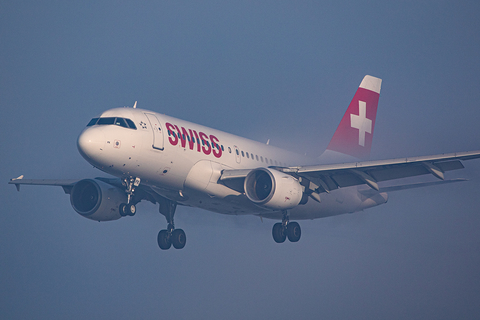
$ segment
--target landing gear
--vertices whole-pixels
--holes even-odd
[[[175,229],[172,233],[171,239],[172,241],[172,245],[173,245],[175,249],[181,249],[185,246],[186,242],[186,237],[185,232],[181,229]]]
[[[122,184],[126,187],[125,191],[127,195],[127,203],[124,203],[120,204],[119,208],[119,212],[122,217],[125,216],[134,216],[136,212],[136,208],[135,204],[138,203],[133,201],[135,188],[136,187],[140,184],[140,178],[135,178],[131,177],[129,178],[125,178],[122,180]]]
[[[300,225],[296,222],[292,222],[287,225],[287,236],[290,242],[298,242],[301,236],[301,230]]]
[[[122,203],[119,207],[119,211],[121,216],[134,216],[136,212],[136,206],[133,204],[128,204]]]
[[[181,249],[185,247],[186,241],[186,236],[185,232],[181,229],[175,229],[174,224],[174,219],[173,219],[176,208],[176,203],[172,201],[167,199],[163,199],[160,203],[159,209],[160,213],[166,217],[168,225],[167,230],[161,230],[158,234],[157,241],[160,249],[165,250],[169,249],[172,245],[176,249]]]
[[[296,242],[300,240],[301,234],[301,230],[300,225],[296,222],[289,222],[288,214],[285,211],[281,223],[275,223],[273,227],[272,232],[273,238],[276,243],[283,243],[288,236],[289,242]]]
[[[282,223],[275,223],[272,230],[272,234],[275,242],[278,243],[283,243],[286,239],[286,233]]]
[[[170,248],[172,243],[167,230],[161,230],[158,235],[157,239],[159,247],[163,250],[166,250]]]

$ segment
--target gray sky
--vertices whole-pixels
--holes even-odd
[[[23,173],[26,178],[77,178],[103,176],[84,161],[76,149],[76,137],[92,117],[109,108],[133,105],[182,118],[263,142],[316,156],[325,148],[365,73],[383,79],[371,158],[414,156],[479,149],[480,86],[480,4],[476,1],[382,1],[357,4],[346,2],[274,1],[226,3],[222,1],[189,2],[89,1],[3,1],[0,5],[0,104],[2,113],[0,189],[3,209],[0,215],[0,319],[46,318],[59,319],[115,318],[120,319],[197,318],[263,319],[267,318],[328,319],[476,319],[480,314],[480,223],[479,208],[480,161],[465,161],[466,169],[446,176],[470,178],[470,182],[392,193],[388,204],[355,214],[302,222],[302,241],[275,245],[270,232],[274,221],[250,217],[231,217],[189,208],[178,208],[175,224],[187,231],[187,246],[182,250],[161,251],[156,244],[157,233],[167,225],[155,205],[139,203],[137,216],[106,223],[91,222],[75,213],[61,188],[25,186],[19,194],[7,181]]]

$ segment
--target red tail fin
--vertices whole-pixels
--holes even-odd
[[[370,154],[380,91],[382,79],[366,75],[362,81],[327,148],[329,150],[338,152],[361,159],[367,159]]]

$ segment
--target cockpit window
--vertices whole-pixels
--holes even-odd
[[[118,125],[122,127],[128,128],[127,124],[125,120],[126,119],[120,118],[116,118],[115,123],[115,125]]]
[[[129,119],[125,119],[130,129],[131,128],[136,130],[136,127],[133,121]]]
[[[113,117],[110,117],[106,118],[100,118],[98,122],[96,123],[99,125],[107,125],[114,124],[115,122],[115,118]]]
[[[99,118],[94,118],[87,124],[87,128],[89,126],[92,126],[96,124]]]
[[[135,130],[137,129],[133,121],[129,119],[118,117],[107,117],[103,118],[94,118],[87,124],[87,128],[88,126],[99,125],[117,125],[126,128],[130,128]]]

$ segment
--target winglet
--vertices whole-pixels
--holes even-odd
[[[17,180],[19,180],[23,179],[24,175],[20,175],[19,177],[12,179],[9,181],[13,182]],[[20,184],[15,184],[17,191],[20,191]]]

